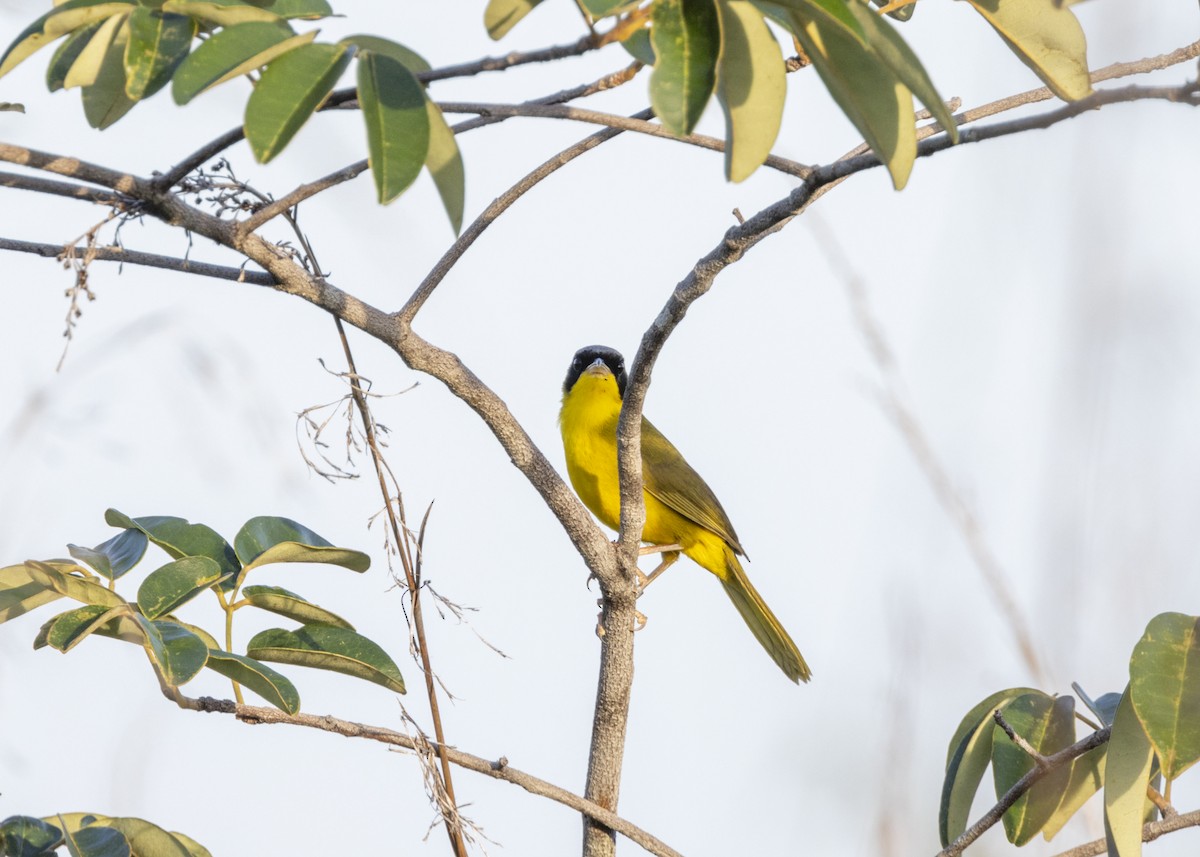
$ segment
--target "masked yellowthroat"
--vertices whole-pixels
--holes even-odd
[[[717,577],[751,631],[785,674],[795,682],[810,680],[811,672],[794,642],[749,581],[737,557],[745,555],[733,527],[714,493],[671,443],[643,417],[641,429],[642,461],[646,518],[642,539],[652,545],[679,545],[684,554]],[[620,507],[617,453],[617,428],[627,377],[621,353],[604,346],[588,346],[575,353],[563,387],[560,423],[569,477],[581,500],[603,523],[615,530],[619,529]]]

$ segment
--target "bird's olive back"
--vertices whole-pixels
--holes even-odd
[[[619,391],[623,398],[627,380],[627,376],[622,355],[614,349],[606,346],[595,345],[582,348],[575,354],[564,382],[563,389],[564,394],[570,392],[584,370],[598,359],[602,360],[614,376],[617,382]]]

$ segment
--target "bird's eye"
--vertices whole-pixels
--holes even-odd
[[[577,358],[572,361],[572,368],[576,370],[581,369],[583,364],[581,359]]]

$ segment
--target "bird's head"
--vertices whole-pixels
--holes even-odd
[[[622,355],[614,349],[606,346],[595,345],[584,347],[575,353],[563,386],[564,395],[569,394],[583,378],[592,383],[615,383],[618,397],[623,397],[627,380],[627,376]]]

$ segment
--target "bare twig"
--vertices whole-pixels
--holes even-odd
[[[998,708],[993,713],[993,719],[999,725],[1011,742],[1024,752],[1034,763],[1036,767],[1047,767],[1048,763],[1048,758],[1031,745],[1027,740],[1014,729],[1004,716],[1002,710]]]
[[[131,201],[122,195],[111,191],[74,183],[62,182],[37,177],[5,172],[0,172],[0,186],[71,198],[89,202],[110,205],[121,205]]]
[[[683,857],[679,853],[649,833],[602,807],[568,791],[511,766],[506,758],[493,761],[450,747],[444,747],[445,755],[456,766],[516,785],[537,796],[548,798],[599,822],[623,835],[657,857]],[[284,724],[307,727],[348,737],[371,740],[417,752],[419,748],[416,739],[401,732],[333,717],[300,713],[293,716],[272,707],[251,706],[209,697],[192,698],[163,693],[183,708],[199,712],[229,714],[250,725]]]
[[[107,261],[144,266],[263,286],[276,286],[278,281],[271,275],[260,271],[248,271],[243,268],[217,265],[181,258],[124,249],[116,246],[94,248],[93,257],[95,261]],[[10,250],[51,258],[59,258],[70,248],[64,245],[22,241],[0,237],[0,250]]]

